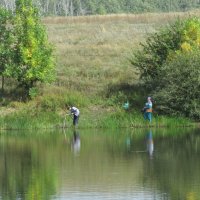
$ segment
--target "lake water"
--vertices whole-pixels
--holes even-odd
[[[200,130],[182,129],[160,129],[154,130],[132,129],[110,130],[80,130],[75,131],[71,130],[48,131],[34,133],[24,132],[4,132],[0,133],[0,199],[7,200],[22,199],[33,200],[92,200],[96,199],[101,200],[190,200],[196,200],[200,199]]]

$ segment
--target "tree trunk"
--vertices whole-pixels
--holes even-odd
[[[2,89],[2,95],[4,92],[4,86],[5,80],[3,74],[2,77],[2,86],[1,91]]]

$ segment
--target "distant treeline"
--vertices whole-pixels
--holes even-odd
[[[71,16],[103,14],[122,13],[131,13],[152,12],[159,12],[182,11],[186,11],[191,9],[200,7],[200,0],[32,0],[39,9],[42,16]],[[14,13],[15,7],[15,0],[0,0],[0,6],[13,11]]]

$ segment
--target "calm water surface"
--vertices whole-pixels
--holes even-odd
[[[172,129],[142,130],[104,130],[80,130],[75,131],[71,130],[52,132],[39,132],[35,133],[21,132],[6,132],[0,133],[0,199],[7,200],[21,199],[34,200],[59,200],[92,200],[96,199],[121,200],[200,200],[200,130],[182,129],[170,130]]]

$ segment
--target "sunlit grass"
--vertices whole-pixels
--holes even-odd
[[[60,23],[47,24],[50,41],[56,46],[57,66],[58,79],[57,83],[61,87],[66,87],[66,90],[70,88],[81,91],[87,87],[86,91],[90,94],[96,94],[106,89],[109,84],[117,84],[123,82],[132,82],[137,79],[137,76],[134,69],[128,61],[130,57],[133,48],[137,48],[140,41],[144,40],[146,34],[155,30],[154,25],[131,23],[124,21],[120,21],[116,23],[116,21],[106,21],[100,22],[92,21],[88,23],[81,22],[73,24],[67,23],[65,20]],[[107,16],[108,20],[109,16]]]
[[[96,116],[92,115],[92,111],[87,111],[83,114],[80,117],[78,128],[84,129],[87,128],[106,128],[110,129],[123,128],[162,128],[185,127],[194,127],[193,123],[185,119],[181,118],[172,118],[160,116],[161,117],[153,117],[152,124],[144,120],[141,113],[129,113],[119,110],[118,111],[111,113],[107,111],[99,113]],[[69,116],[65,117],[66,113],[62,113],[58,114],[57,112],[45,112],[41,111],[37,113],[18,112],[0,119],[0,124],[1,130],[11,130],[46,129],[64,129],[73,128],[72,121],[72,117]]]
[[[57,77],[56,85],[66,90],[72,89],[89,94],[89,95],[98,94],[106,91],[109,86],[120,84],[132,84],[139,78],[135,70],[128,60],[132,56],[132,51],[139,48],[139,44],[144,41],[148,34],[156,31],[157,29],[178,18],[182,18],[194,15],[199,16],[200,11],[190,11],[192,12],[162,13],[130,14],[112,15],[106,15],[67,17],[47,17],[42,20],[47,28],[50,42],[54,43],[55,49],[56,60],[58,79]]]
[[[118,21],[124,21],[138,23],[160,23],[167,22],[170,20],[174,20],[174,17],[178,17],[182,18],[187,17],[192,15],[199,16],[200,16],[200,13],[198,9],[186,12],[176,12],[154,13],[134,14],[119,14],[103,15],[83,16],[60,17],[46,17],[43,21],[47,24],[52,24],[67,23],[71,24],[80,23],[91,23],[96,22],[100,23]]]

